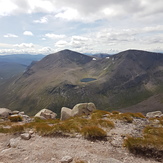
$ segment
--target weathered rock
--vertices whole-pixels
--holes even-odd
[[[10,147],[15,148],[17,147],[20,140],[19,136],[18,138],[14,138],[10,139],[9,144]]]
[[[111,145],[114,147],[121,147],[123,142],[122,138],[117,139],[119,138],[117,138],[111,141]]]
[[[72,118],[71,112],[72,114],[72,109],[70,109],[66,107],[62,107],[61,110],[61,116],[60,120],[65,120],[70,118],[71,116]]]
[[[160,111],[156,111],[154,112],[148,112],[146,115],[147,118],[151,118],[160,117],[162,116],[162,112]]]
[[[73,161],[73,158],[70,156],[64,156],[61,160],[60,162],[63,163],[69,163]]]
[[[35,131],[31,130],[29,132],[30,135],[34,134],[34,132]]]
[[[29,133],[25,133],[20,135],[22,139],[27,140],[29,140],[31,138],[31,134]]]
[[[23,122],[27,123],[31,122],[31,118],[27,115],[22,115],[18,114],[22,117],[23,121]]]
[[[82,103],[75,105],[72,110],[72,116],[83,115],[83,114],[88,115],[95,110],[96,110],[96,108],[94,104],[95,103]]]
[[[18,114],[13,114],[9,117],[18,117],[20,115]]]
[[[20,112],[19,111],[19,115],[24,115],[24,111]]]
[[[12,114],[19,114],[19,111],[15,110],[16,111],[12,111]]]
[[[42,110],[38,112],[35,116],[36,117],[43,119],[56,119],[57,114],[52,111],[48,109],[42,109]]]
[[[11,110],[10,110],[6,108],[0,108],[0,118],[6,118],[11,114]]]

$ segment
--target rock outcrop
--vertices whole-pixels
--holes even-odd
[[[52,111],[48,109],[43,109],[37,113],[34,117],[37,117],[43,119],[56,119],[57,114]]]
[[[72,109],[66,107],[62,107],[61,110],[61,116],[60,120],[65,120],[70,118],[71,116],[72,118],[71,112],[72,114]]]
[[[83,114],[88,115],[95,110],[96,110],[96,107],[94,103],[80,103],[76,105],[75,105],[72,110],[72,116],[79,116]]]
[[[73,108],[73,109],[68,108],[66,107],[62,107],[61,112],[61,116],[60,120],[65,120],[71,117],[83,115],[83,114],[86,115],[90,115],[90,113],[94,111],[95,109],[96,111],[96,107],[94,103],[78,103],[80,104],[76,104]]]
[[[160,111],[157,111],[153,112],[148,112],[146,115],[147,118],[154,118],[163,116],[162,112]]]
[[[11,114],[11,110],[10,110],[6,108],[0,108],[0,118],[9,118],[7,117]]]
[[[31,138],[31,134],[29,133],[24,133],[20,135],[22,139],[27,140],[29,140]]]

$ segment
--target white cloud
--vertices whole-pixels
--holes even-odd
[[[47,38],[54,39],[61,39],[67,37],[64,35],[60,35],[52,33],[49,33],[45,34],[46,39]]]
[[[35,20],[32,22],[37,23],[44,24],[48,23],[48,18],[47,17],[43,17],[38,20]]]
[[[9,38],[17,38],[18,36],[14,34],[9,33],[5,35],[2,37]]]
[[[12,45],[11,44],[1,43],[0,44],[0,48],[12,48]]]
[[[35,47],[33,43],[20,43],[22,44],[17,44],[13,45],[14,47],[23,48],[34,48]]]
[[[55,43],[55,47],[62,48],[67,48],[65,47],[70,45],[69,44],[67,41],[61,40]]]
[[[28,6],[29,4],[28,13],[32,13],[36,12],[36,13],[41,12],[50,13],[48,12],[53,12],[55,9],[55,5],[53,4],[54,0],[50,1],[52,0],[28,0]]]
[[[23,35],[29,36],[33,36],[33,33],[30,31],[25,31],[24,30]]]
[[[161,0],[117,0],[102,0],[98,1],[92,0],[59,0],[61,1],[53,0],[0,0],[0,17],[1,29],[0,34],[2,39],[0,46],[8,51],[10,47],[14,52],[14,49],[32,52],[48,51],[48,45],[53,51],[53,46],[59,49],[69,48],[77,51],[84,52],[91,51],[98,52],[96,51],[102,52],[122,50],[134,48],[147,49],[149,45],[151,49],[161,49],[163,41],[163,25],[162,21],[163,15],[163,1]],[[32,30],[35,31],[35,37],[30,37],[30,42],[36,43],[37,45],[22,43],[20,42],[29,42],[29,37],[24,36],[33,36]],[[16,45],[11,47],[5,43],[13,44]],[[16,39],[6,39],[8,38],[18,38]],[[30,29],[31,31],[25,31]],[[22,31],[24,32],[22,36]]]
[[[85,41],[89,40],[89,38],[81,36],[72,36],[72,40],[75,41]]]
[[[55,52],[53,51],[55,50],[50,47],[44,47],[38,50],[39,55],[40,53],[43,54],[49,54]]]
[[[80,16],[77,10],[75,9],[69,8],[65,8],[64,10],[55,15],[56,18],[60,18],[68,20],[79,20],[80,18]]]
[[[18,54],[48,54],[56,52],[55,50],[50,47],[42,47],[38,45],[35,45],[31,43],[30,44],[22,43],[23,44],[11,45],[10,44],[10,49],[9,47],[8,49],[9,45],[5,47],[7,48],[3,49],[0,49],[0,55]]]
[[[41,38],[41,40],[45,41],[47,39],[45,38]]]
[[[13,1],[9,0],[1,0],[0,3],[0,15],[2,16],[6,16],[14,13],[14,12],[17,8],[17,6]]]

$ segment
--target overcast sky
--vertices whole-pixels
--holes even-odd
[[[49,54],[60,50],[67,49],[73,50],[84,53],[117,53],[117,52],[129,49],[136,49],[152,51],[163,52],[163,0],[0,0],[0,54],[26,53],[35,54]]]

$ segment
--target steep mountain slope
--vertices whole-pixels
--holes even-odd
[[[163,84],[163,54],[132,50],[125,51],[109,57],[96,60],[92,57],[68,50],[64,50],[47,56],[40,61],[30,66],[24,74],[15,80],[3,86],[3,92],[0,96],[0,106],[7,107],[14,109],[25,110],[32,114],[45,107],[49,108],[56,112],[60,112],[61,107],[64,106],[71,107],[80,102],[94,102],[99,109],[104,109],[106,110],[124,108],[136,104],[159,92],[160,89]]]

